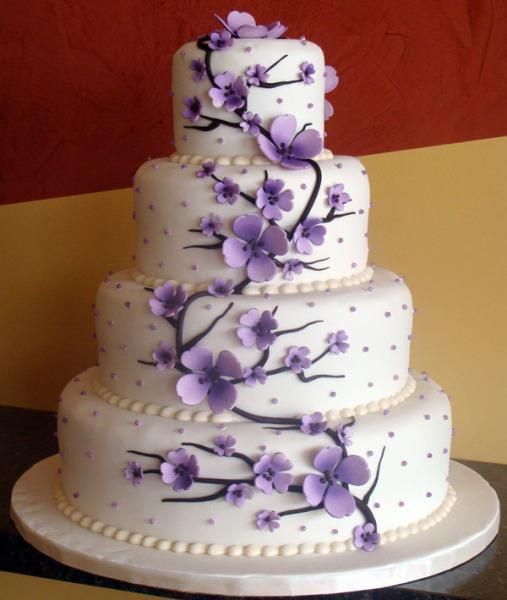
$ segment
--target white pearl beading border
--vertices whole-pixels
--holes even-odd
[[[176,152],[169,156],[168,160],[173,163],[196,165],[200,165],[205,162],[213,162],[217,165],[224,166],[273,165],[274,163],[262,155],[246,156],[229,156],[207,157],[199,155],[181,154]],[[333,159],[334,155],[330,149],[323,149],[321,153],[314,158],[316,161]]]
[[[374,271],[372,267],[367,266],[364,270],[358,273],[340,278],[317,281],[302,283],[294,283],[288,282],[264,284],[251,284],[242,291],[242,295],[249,296],[259,296],[267,294],[275,295],[280,294],[284,295],[317,292],[325,292],[329,290],[335,290],[346,287],[351,287],[371,281]],[[186,293],[193,293],[207,290],[212,282],[195,283],[176,281],[178,280],[169,280],[145,274],[133,268],[130,272],[130,278],[137,283],[146,286],[158,287],[168,283],[181,286]]]
[[[357,550],[351,538],[345,541],[274,545],[226,545],[214,543],[210,544],[197,542],[172,541],[112,526],[88,516],[68,502],[59,481],[55,490],[55,500],[58,510],[75,523],[81,527],[115,540],[158,550],[197,555],[243,557],[272,557],[276,556],[287,557],[298,555],[316,554],[320,555],[333,554]],[[456,491],[449,485],[446,497],[441,505],[434,511],[422,519],[400,527],[386,531],[381,534],[380,545],[392,543],[427,530],[436,525],[448,515],[456,501]]]
[[[217,414],[210,411],[198,411],[144,402],[123,397],[111,391],[98,380],[98,368],[94,367],[91,377],[93,390],[99,398],[109,404],[135,413],[161,417],[185,422],[216,423],[245,422],[245,420],[238,417],[235,413],[229,412]],[[416,380],[409,374],[406,383],[400,391],[389,397],[348,408],[328,410],[325,414],[326,420],[332,425],[337,423],[343,419],[365,415],[394,407],[408,399],[414,392],[416,388]]]

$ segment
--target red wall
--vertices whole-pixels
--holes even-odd
[[[32,0],[28,2],[14,1],[3,3],[0,30],[1,49],[0,88],[0,201],[14,202],[128,186],[136,167],[147,157],[171,153],[170,63],[172,54],[183,42],[215,29],[214,11],[225,16],[233,8],[251,11],[261,23],[278,19],[289,26],[289,37],[305,36],[325,48],[326,62],[336,67],[342,81],[331,97],[336,112],[328,127],[327,146],[340,153],[355,155],[507,135],[507,2],[500,0],[295,0],[226,2],[221,0]]]

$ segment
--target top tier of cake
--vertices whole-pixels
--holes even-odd
[[[322,142],[324,134],[325,91],[336,85],[337,80],[333,70],[325,67],[322,50],[316,45],[303,39],[235,38],[226,30],[220,35],[226,36],[224,49],[215,49],[219,42],[208,37],[183,45],[176,53],[173,60],[173,102],[175,147],[180,155],[206,158],[229,157],[240,161],[262,154],[258,143],[264,136],[249,135],[240,125],[250,112],[267,132],[277,116],[290,114],[295,117],[298,131],[306,125],[317,132]]]

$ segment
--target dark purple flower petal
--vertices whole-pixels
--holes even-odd
[[[303,254],[312,254],[314,245],[322,245],[324,242],[324,238],[326,231],[326,229],[320,218],[307,218],[303,223],[298,225],[294,233],[293,239],[298,251]]]
[[[310,348],[305,347],[290,346],[284,359],[285,365],[290,368],[293,373],[299,374],[305,369],[311,367],[311,360],[307,357],[310,352]]]
[[[155,360],[157,369],[161,371],[173,368],[175,364],[177,359],[177,355],[176,351],[173,346],[166,342],[161,342],[157,348],[152,354],[153,359]]]
[[[231,409],[233,407],[236,400],[237,394],[235,386],[231,383],[223,379],[219,379],[216,383],[213,383],[208,393],[208,401],[211,411],[215,413],[221,413]]]
[[[124,470],[124,477],[131,482],[133,486],[137,486],[141,484],[144,477],[143,469],[141,465],[134,461],[129,461],[126,468]]]
[[[264,385],[267,380],[267,375],[265,369],[259,366],[252,368],[245,368],[243,374],[245,386],[254,387],[258,383]]]
[[[218,234],[222,231],[223,223],[218,215],[210,213],[208,217],[202,217],[200,221],[200,228],[203,234],[208,237],[212,237],[216,234]]]
[[[241,239],[248,242],[259,238],[262,228],[262,219],[256,215],[244,215],[235,219],[233,226],[234,233]]]
[[[324,501],[324,507],[331,516],[338,518],[351,515],[354,511],[356,507],[355,501],[350,492],[337,483],[329,486],[325,494]]]
[[[292,281],[295,274],[301,274],[303,270],[303,264],[300,260],[292,259],[283,265],[283,277],[285,280]]]
[[[323,145],[322,139],[318,131],[313,129],[307,129],[296,135],[290,146],[290,153],[292,157],[301,158],[312,158],[318,155],[322,151]]]
[[[241,341],[243,346],[247,347],[251,347],[255,344],[259,350],[264,350],[276,341],[276,336],[273,331],[278,325],[271,312],[266,310],[261,315],[257,309],[252,309],[242,314],[239,321],[242,326],[237,329],[237,334]]]
[[[236,443],[236,439],[230,435],[225,436],[220,435],[215,438],[214,442],[215,446],[214,451],[218,456],[230,457],[235,452],[234,447]]]
[[[335,467],[341,460],[343,453],[340,447],[328,447],[320,450],[314,458],[313,463],[314,467],[321,472],[334,471]]]
[[[242,370],[239,362],[232,352],[224,350],[219,353],[215,366],[221,376],[222,375],[233,378],[238,378],[242,376]]]
[[[267,26],[267,27],[268,32],[266,37],[276,39],[274,38],[279,38],[286,32],[287,28],[287,27],[283,25],[278,21],[272,23]]]
[[[306,61],[300,65],[300,73],[302,81],[307,85],[313,84],[316,80],[311,76],[315,74],[315,68],[313,64]]]
[[[269,225],[265,230],[261,237],[260,241],[264,244],[264,249],[268,252],[278,256],[286,254],[288,250],[288,240],[285,231],[276,225]]]
[[[231,33],[226,30],[219,32],[217,31],[210,34],[210,39],[208,43],[210,48],[214,50],[219,51],[225,50],[232,46],[233,41]]]
[[[208,92],[214,106],[218,108],[223,106],[227,112],[232,112],[244,106],[246,98],[248,94],[248,89],[243,78],[239,77],[237,79],[232,72],[225,72],[216,76],[214,80],[214,86]]]
[[[196,171],[196,177],[201,178],[205,178],[210,176],[214,173],[216,169],[216,164],[212,161],[206,161],[201,164],[201,166],[200,170]]]
[[[202,107],[201,102],[198,97],[194,96],[195,97],[188,97],[184,99],[184,103],[185,107],[182,113],[183,117],[195,123],[199,118],[201,113]]]
[[[168,458],[169,462],[165,462],[160,465],[161,477],[164,484],[173,484],[173,490],[177,491],[189,489],[193,482],[193,478],[198,476],[199,472],[199,467],[195,455],[188,455],[184,448],[168,452]]]
[[[334,209],[339,211],[343,211],[345,204],[351,201],[351,199],[348,193],[344,192],[344,185],[340,183],[335,185],[328,188],[328,204]]]
[[[216,201],[220,204],[228,203],[229,205],[233,205],[236,201],[239,195],[240,190],[239,185],[235,183],[232,179],[226,177],[221,181],[217,182],[214,187],[214,190],[217,192]]]
[[[362,485],[368,482],[370,478],[370,471],[366,462],[362,457],[355,455],[350,455],[343,459],[338,466],[336,473],[337,476],[340,481],[353,485]]]
[[[256,526],[258,530],[268,529],[271,533],[280,527],[279,521],[280,517],[277,512],[273,511],[264,510],[257,513],[256,520]]]
[[[203,61],[199,59],[193,59],[190,64],[190,68],[193,73],[191,78],[195,81],[200,81],[205,77],[206,71],[205,65]]]
[[[290,211],[293,207],[293,201],[294,195],[291,190],[282,191],[284,183],[281,179],[267,179],[264,183],[262,187],[257,190],[256,198],[256,204],[258,208],[262,209],[263,216],[267,219],[271,219],[278,220],[282,218],[282,211]]]
[[[150,299],[149,302],[150,309],[152,313],[158,316],[170,317],[178,313],[182,308],[188,296],[181,286],[176,286],[170,283],[167,283],[162,286],[155,288],[154,293],[155,298]]]
[[[233,294],[234,290],[234,284],[232,279],[226,280],[220,278],[216,278],[212,284],[208,288],[208,293],[213,296],[218,297],[227,297]]]
[[[356,548],[368,552],[372,552],[380,542],[380,535],[375,530],[373,523],[367,523],[363,526],[358,526],[353,529],[353,543]]]
[[[330,351],[335,354],[343,353],[347,352],[350,346],[346,341],[348,337],[345,331],[341,330],[337,332],[330,334],[327,339],[330,347]]]

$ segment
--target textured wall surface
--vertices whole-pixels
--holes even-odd
[[[261,23],[278,19],[289,26],[289,37],[305,36],[325,48],[327,63],[336,67],[342,82],[331,97],[336,115],[329,123],[327,145],[339,153],[360,155],[497,136],[507,134],[507,2],[500,0],[319,0],[294,0],[234,2],[219,0],[32,0],[3,3],[0,27],[0,201],[6,203],[127,187],[138,164],[147,157],[171,153],[170,75],[172,54],[182,42],[215,29],[214,12],[224,15],[233,8],[251,11]]]

